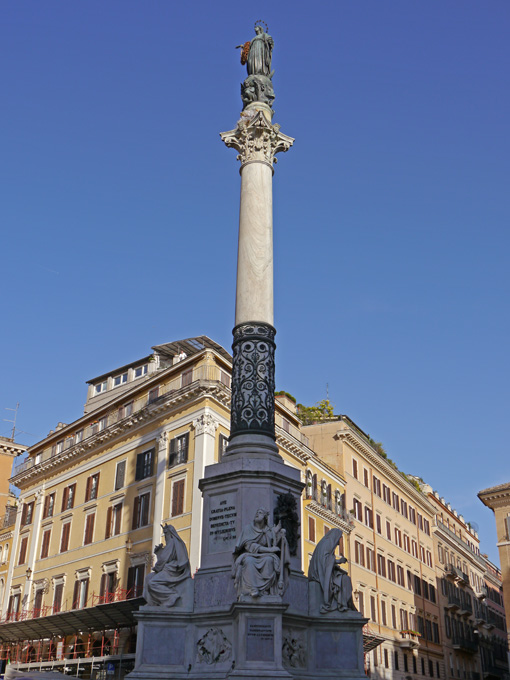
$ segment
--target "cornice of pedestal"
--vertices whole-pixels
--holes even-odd
[[[234,148],[239,152],[237,158],[241,163],[241,168],[248,163],[255,162],[262,162],[273,168],[273,164],[277,162],[275,154],[286,151],[293,145],[294,139],[280,132],[280,126],[269,121],[264,111],[251,109],[243,112],[235,129],[227,132],[220,133],[220,137],[227,147]]]

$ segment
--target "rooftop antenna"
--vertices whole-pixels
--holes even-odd
[[[17,414],[19,407],[19,403],[18,401],[15,408],[11,408],[5,407],[5,411],[6,410],[14,411],[14,418],[13,420],[7,419],[2,419],[6,422],[9,422],[13,424],[11,438],[13,442],[15,438],[16,428],[16,424]]]

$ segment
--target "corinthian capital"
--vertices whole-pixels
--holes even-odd
[[[203,434],[209,434],[213,436],[215,435],[215,432],[219,424],[219,422],[215,419],[211,415],[206,413],[200,416],[192,422],[195,429],[195,433],[197,436]]]
[[[274,157],[278,152],[287,151],[293,143],[294,139],[280,132],[280,126],[269,121],[262,110],[252,110],[244,111],[235,129],[220,134],[222,140],[227,146],[235,149],[239,152],[237,158],[243,165],[248,162],[264,162],[272,167],[278,160]]]

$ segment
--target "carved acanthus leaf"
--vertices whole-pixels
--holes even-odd
[[[294,139],[280,132],[280,125],[269,123],[263,111],[257,111],[253,116],[243,115],[236,128],[228,132],[220,133],[221,139],[227,146],[235,149],[239,152],[237,158],[243,164],[248,162],[259,161],[267,163],[272,167],[277,160],[275,154],[286,151],[292,146]]]

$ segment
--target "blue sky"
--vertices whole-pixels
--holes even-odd
[[[252,37],[254,20],[265,19],[276,42],[273,56],[276,122],[297,141],[292,150],[281,156],[274,177],[275,259],[275,323],[278,331],[277,386],[310,405],[329,394],[337,413],[346,413],[385,448],[402,470],[423,477],[481,530],[483,551],[499,564],[493,515],[475,498],[478,490],[510,479],[506,424],[509,404],[508,371],[509,134],[510,106],[508,35],[510,15],[509,1],[341,0],[334,2],[223,3],[125,0],[74,2],[21,0],[1,5],[0,211],[2,308],[0,410],[20,404],[18,441],[31,445],[61,421],[70,422],[81,415],[88,379],[149,353],[151,345],[205,333],[229,349],[233,324],[239,180],[235,153],[222,145],[218,133],[234,127],[240,111],[239,85],[244,75],[235,46]],[[0,434],[9,435],[10,424],[0,420]]]

